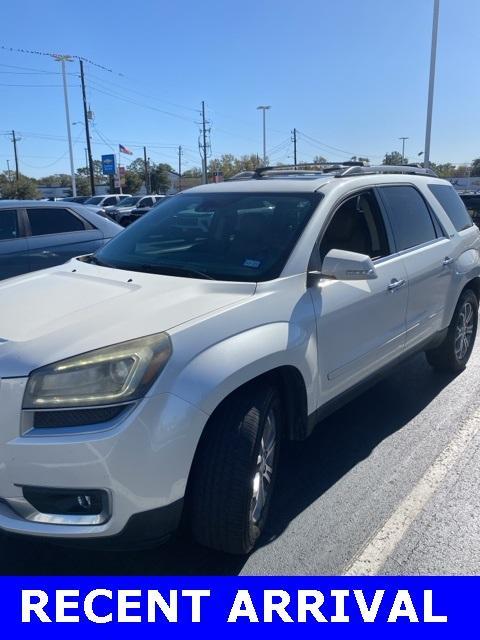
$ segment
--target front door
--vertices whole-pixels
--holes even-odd
[[[392,255],[390,241],[376,196],[372,190],[364,190],[349,197],[340,204],[329,223],[318,246],[321,262],[330,249],[342,249],[368,255],[373,259],[378,278],[369,280],[347,281],[324,279],[310,289],[316,313],[320,384],[320,403],[324,403],[361,381],[403,353],[405,340],[408,282],[402,257]]]

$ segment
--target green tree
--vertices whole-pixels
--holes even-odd
[[[454,177],[456,169],[454,165],[450,163],[438,164],[430,162],[430,168],[441,178],[445,178]]]
[[[172,167],[169,164],[163,163],[154,164],[150,171],[150,180],[151,192],[154,193],[165,194],[170,187],[171,183],[170,175],[173,171]]]
[[[77,196],[84,196],[91,195],[91,189],[90,182],[89,178],[83,175],[77,175],[76,178]]]
[[[139,190],[143,184],[143,180],[141,176],[137,173],[133,171],[127,170],[125,173],[125,183],[124,188],[127,193],[136,194]]]
[[[102,165],[101,161],[97,160],[93,160],[93,164],[95,183],[102,184],[106,182],[107,178],[103,175],[102,170]],[[84,176],[89,177],[90,174],[89,167],[80,167],[76,169],[79,176]]]
[[[38,184],[44,186],[51,187],[58,186],[66,188],[71,186],[71,176],[68,174],[54,174],[38,179]]]
[[[182,176],[188,178],[188,177],[199,178],[202,176],[202,171],[199,167],[196,167],[189,169],[182,172]]]
[[[221,172],[225,180],[242,171],[252,171],[261,165],[257,154],[248,154],[237,157],[232,154],[223,154],[223,155],[210,161],[208,165],[208,174],[211,175],[215,172]]]
[[[471,167],[471,171],[470,175],[474,177],[476,177],[480,176],[480,158],[477,158],[472,161]]]
[[[144,176],[145,169],[144,164],[144,159],[140,157],[138,157],[130,163],[127,167],[127,171],[133,172],[139,175]],[[151,162],[150,165],[152,164]]]
[[[402,154],[397,151],[393,151],[389,153],[386,153],[382,164],[387,165],[400,165],[408,163],[408,158],[404,158],[402,163]]]
[[[20,174],[18,181],[10,179],[8,172],[3,172],[0,176],[0,196],[4,199],[38,199],[41,195],[37,188],[36,180]]]

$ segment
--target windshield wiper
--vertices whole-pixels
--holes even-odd
[[[88,255],[83,258],[83,261],[100,266],[111,268],[116,268],[114,266],[102,261],[99,259],[93,254],[89,255]]]
[[[122,269],[153,273],[161,275],[170,275],[184,277],[193,277],[203,279],[214,280],[216,279],[204,272],[186,267],[165,265],[141,264],[139,265],[127,265],[120,267]]]

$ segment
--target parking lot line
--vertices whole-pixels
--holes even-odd
[[[467,449],[471,441],[480,430],[480,410],[477,410],[465,423],[450,442],[435,460],[412,490],[403,500],[385,523],[369,541],[363,549],[354,559],[344,572],[344,575],[354,576],[367,575],[378,575],[388,557],[391,556],[411,525],[430,500],[443,481],[459,461]]]

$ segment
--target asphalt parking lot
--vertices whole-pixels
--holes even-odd
[[[422,354],[404,363],[378,384],[325,421],[306,442],[289,444],[283,448],[280,476],[266,534],[255,552],[244,558],[228,556],[203,549],[182,536],[156,549],[115,551],[63,548],[40,540],[0,537],[0,574],[121,574],[168,575],[288,574],[335,575],[364,568],[382,545],[383,552],[375,572],[382,574],[480,574],[480,431],[477,427],[476,412],[480,412],[480,345],[478,341],[466,372],[454,378],[432,372]],[[448,467],[445,462],[445,450],[449,456]]]

